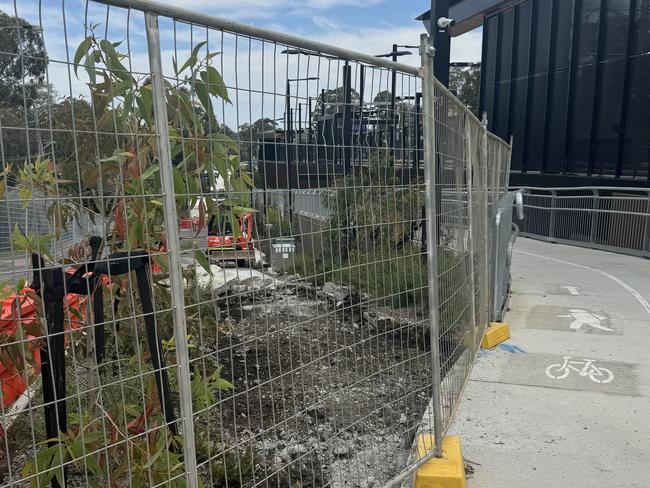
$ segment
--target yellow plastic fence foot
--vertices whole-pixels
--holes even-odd
[[[417,470],[415,478],[414,488],[466,488],[466,483],[463,459],[459,436],[446,436],[442,442],[442,458],[432,458]],[[417,452],[417,458],[420,459],[433,449],[434,443],[434,437],[429,434],[423,434],[418,436]]]
[[[510,334],[509,325],[506,323],[492,322],[486,331],[481,344],[484,349],[492,348],[505,341],[511,337]]]

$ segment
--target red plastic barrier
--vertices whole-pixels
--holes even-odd
[[[0,319],[0,334],[5,336],[14,337],[18,325],[22,323],[23,328],[38,320],[36,305],[33,300],[26,295],[35,292],[32,288],[25,287],[18,296],[15,292],[8,298],[3,301]],[[1,404],[6,408],[13,404],[27,389],[27,385],[23,376],[16,368],[9,365],[0,363],[0,382],[2,393]],[[85,306],[88,296],[70,293],[64,297],[64,306],[69,311],[72,307],[79,311],[81,315],[85,316]],[[40,348],[34,349],[34,342],[37,336],[27,335],[26,347],[32,351],[36,373],[40,373],[41,360],[40,355]],[[70,318],[69,322],[73,329],[83,325],[72,313],[65,313]],[[65,270],[70,274],[75,270]],[[20,303],[20,312],[17,308]]]

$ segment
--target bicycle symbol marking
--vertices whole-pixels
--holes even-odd
[[[548,366],[545,371],[546,375],[550,378],[556,380],[562,380],[568,377],[571,371],[577,372],[581,377],[587,377],[592,381],[599,384],[606,384],[611,382],[614,378],[612,371],[604,367],[595,365],[595,360],[588,359],[576,360],[571,357],[565,356],[562,364],[553,364]]]

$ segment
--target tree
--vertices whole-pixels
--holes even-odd
[[[91,94],[91,103],[81,99],[67,99],[51,106],[50,115],[57,132],[55,158],[36,158],[20,170],[19,178],[24,190],[23,201],[29,200],[34,187],[47,195],[59,195],[61,185],[66,185],[68,195],[93,207],[111,223],[112,248],[156,250],[157,243],[165,242],[164,218],[162,204],[153,195],[160,194],[159,161],[153,105],[151,80],[147,77],[136,78],[124,67],[123,60],[128,56],[117,50],[120,44],[97,38],[92,34],[82,41],[74,55],[75,73],[86,72]],[[253,184],[250,176],[240,164],[239,148],[235,140],[224,133],[225,126],[217,122],[213,107],[212,96],[230,102],[223,79],[209,61],[220,53],[201,53],[205,41],[195,47],[191,57],[179,68],[174,64],[179,84],[166,86],[168,125],[172,157],[175,162],[174,173],[177,206],[181,213],[198,205],[204,216],[220,214],[229,216],[236,230],[239,215],[251,211],[248,190]],[[57,199],[50,208],[57,231],[76,215],[64,199]],[[227,199],[201,198],[201,176],[207,173],[211,188],[217,188],[216,179],[218,174]],[[197,251],[197,258],[209,273],[207,259]],[[62,169],[68,178],[60,180]]]
[[[375,104],[379,104],[389,106],[392,99],[392,95],[391,91],[387,90],[383,90],[383,91],[378,92],[373,101]]]
[[[474,113],[478,115],[480,95],[480,65],[473,65],[468,67],[462,66],[452,66],[450,69],[450,77],[449,88],[462,102],[466,106]]]
[[[264,139],[266,133],[275,131],[277,128],[277,123],[275,120],[268,118],[260,118],[251,124],[247,123],[243,124],[239,127],[239,132],[240,140],[245,141],[256,142]]]
[[[337,241],[334,245],[334,249],[339,251],[343,259],[347,259],[349,251],[357,249],[386,252],[403,248],[408,243],[412,242],[421,223],[420,212],[424,202],[421,193],[400,184],[394,158],[389,151],[376,148],[370,152],[367,167],[362,168],[359,173],[339,178],[331,191],[327,192],[324,203],[331,212],[329,225],[336,233]]]
[[[260,118],[251,124],[247,123],[243,124],[239,127],[238,138],[240,142],[241,154],[242,161],[252,161],[252,157],[256,154],[259,145],[258,142],[263,140],[268,133],[274,133],[277,128],[277,123],[275,120],[268,118]]]
[[[38,100],[47,92],[47,87],[44,83],[47,59],[40,32],[34,28],[24,19],[8,15],[0,10],[0,115],[3,127],[2,134],[3,159],[7,163],[18,166],[31,156],[35,156],[42,145],[38,141],[40,134],[30,128],[37,126],[35,109]]]
[[[51,153],[56,164],[58,174],[64,179],[79,182],[79,175],[83,175],[95,166],[94,162],[101,152],[112,154],[116,150],[115,138],[108,134],[95,134],[93,109],[88,101],[80,97],[66,97],[51,105],[49,115],[55,137],[55,141],[48,141],[51,146]],[[41,125],[49,122],[41,120]],[[79,185],[74,185],[76,191]],[[49,132],[45,133],[49,139]]]
[[[378,118],[384,121],[388,121],[391,117],[390,111],[392,98],[392,94],[389,90],[385,90],[377,93],[373,101],[377,109],[377,114]]]
[[[343,112],[345,104],[345,87],[341,86],[330,90],[326,90],[318,97],[315,109],[313,113],[313,117],[316,118],[320,116],[323,109],[323,104],[325,107],[325,114],[331,114],[341,112]],[[351,104],[354,106],[359,104],[360,98],[359,93],[353,89],[351,91]]]
[[[40,31],[32,28],[27,21],[19,17],[14,17],[0,11],[0,43],[2,47],[0,55],[0,104],[4,107],[31,107],[31,101],[37,97],[39,87],[43,86],[47,62],[47,56],[42,40]]]
[[[403,100],[398,96],[395,100],[394,113],[391,114],[391,104],[393,101],[392,92],[388,90],[384,90],[377,93],[373,101],[376,112],[376,118],[379,122],[375,130],[375,135],[380,143],[385,137],[388,142],[387,134],[391,131],[391,120],[395,121],[395,132],[396,140],[392,143],[393,147],[402,147],[405,138],[410,130],[415,124],[415,104],[407,100]]]

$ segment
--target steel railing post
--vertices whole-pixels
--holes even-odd
[[[434,418],[434,435],[435,439],[434,454],[437,458],[442,456],[442,416],[441,393],[441,364],[439,340],[439,327],[438,304],[439,299],[438,282],[438,239],[436,197],[436,172],[435,123],[435,81],[433,70],[434,50],[427,35],[423,34],[420,41],[420,48],[422,63],[423,91],[423,124],[424,146],[424,166],[426,194],[425,207],[427,238],[427,267],[428,287],[432,380],[432,406]]]
[[[176,352],[182,426],[185,473],[188,487],[196,488],[198,484],[193,415],[188,343],[184,297],[184,290],[180,258],[180,244],[171,154],[168,130],[168,119],[158,23],[158,15],[148,12],[145,14],[147,43],[152,83],[153,106],[158,147],[158,153],[164,208],[164,217],[167,236],[167,247],[169,258],[169,269],[173,326]]]
[[[642,248],[645,252],[645,256],[650,258],[650,190],[647,194],[648,198],[647,201],[645,222],[643,232],[643,244]]]
[[[551,201],[551,205],[549,223],[549,237],[552,242],[555,236],[556,212],[555,210],[557,202],[556,201],[557,193],[555,190],[551,190],[551,194],[552,196]]]
[[[593,194],[592,215],[590,233],[590,243],[593,244],[596,240],[597,232],[599,221],[600,199],[600,195],[598,189],[592,189]]]

